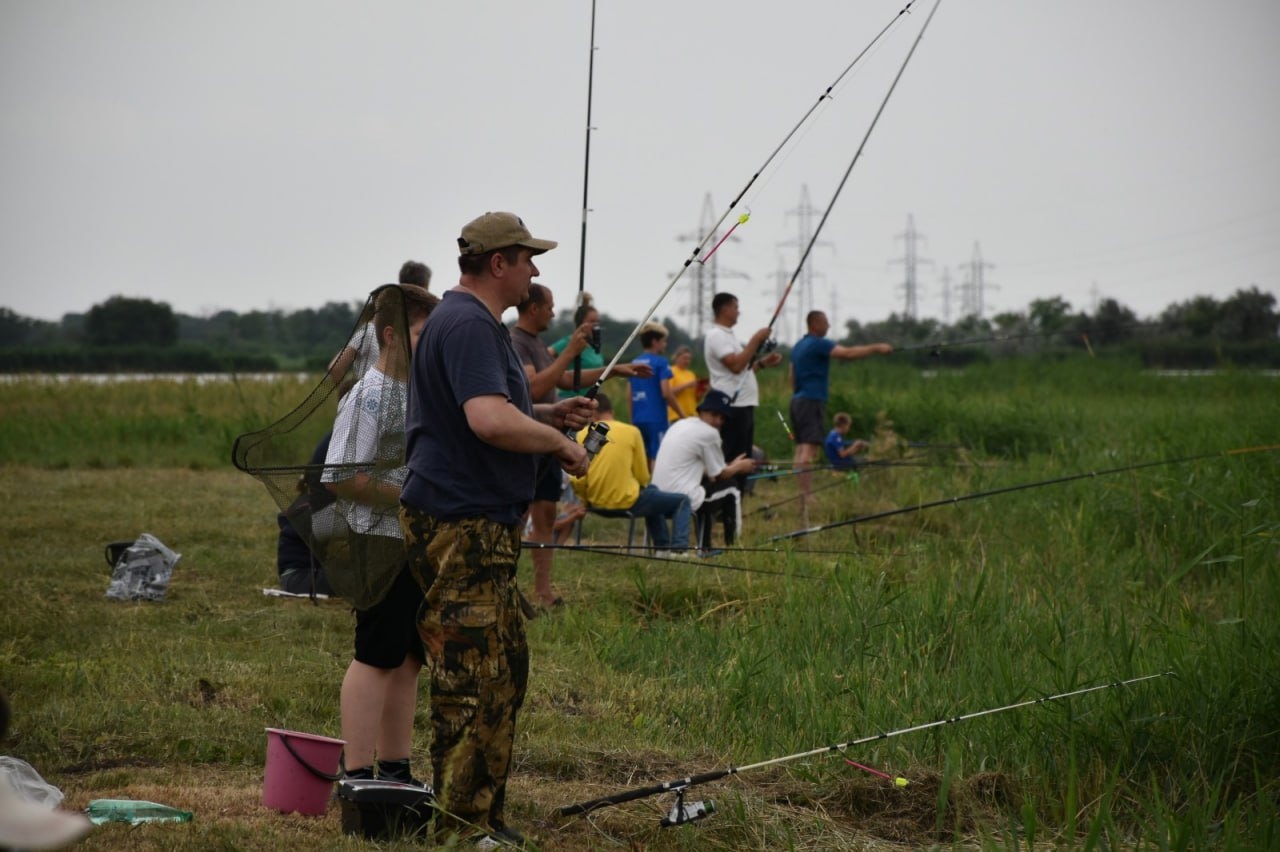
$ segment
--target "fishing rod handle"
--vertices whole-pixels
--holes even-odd
[[[591,438],[596,426],[602,426],[603,438],[594,450],[587,448],[590,456],[594,458],[595,454],[607,440],[607,434],[609,427],[596,420],[589,424],[587,433],[584,437],[584,447]],[[600,379],[581,395],[587,399],[594,400],[599,392]],[[562,433],[572,441],[577,442],[577,430],[566,428]]]
[[[566,816],[584,814],[604,806],[624,803],[667,792],[672,792],[696,785],[720,779],[737,772],[736,766],[725,769],[711,771],[659,784],[622,791],[611,795],[575,804],[563,806],[559,810],[559,815]]]

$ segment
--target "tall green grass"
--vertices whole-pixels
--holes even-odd
[[[79,381],[57,382],[43,377],[0,384],[0,464],[19,464],[58,468],[185,467],[210,470],[230,465],[231,445],[237,436],[267,426],[299,404],[315,384],[290,376],[274,380],[248,379],[206,382],[164,379],[101,383]],[[309,447],[324,433],[328,425],[317,423]]]
[[[834,372],[832,410],[849,409],[869,432],[882,410],[905,438],[974,446],[973,451],[920,451],[948,466],[875,470],[821,493],[810,522],[827,524],[884,508],[1149,460],[1207,453],[1208,459],[1074,481],[818,533],[775,547],[730,551],[717,562],[663,563],[632,557],[560,552],[554,568],[568,611],[530,623],[534,668],[511,793],[514,817],[551,849],[631,843],[652,848],[829,848],[878,841],[1022,848],[1046,842],[1076,847],[1271,848],[1280,833],[1280,509],[1280,452],[1219,455],[1222,450],[1277,443],[1280,403],[1275,380],[1243,373],[1172,380],[1082,359],[1078,362],[1007,364],[930,377],[887,363],[863,362]],[[0,389],[7,466],[0,470],[0,645],[0,681],[18,713],[12,752],[32,762],[81,799],[132,784],[151,766],[249,772],[261,763],[264,725],[337,733],[337,688],[350,651],[350,620],[343,608],[264,600],[256,587],[272,582],[273,508],[257,484],[202,458],[232,430],[256,428],[293,406],[306,387],[265,385],[211,391],[163,385],[116,395],[95,389]],[[832,755],[702,788],[722,806],[710,823],[661,832],[653,801],[602,811],[592,821],[555,819],[554,807],[638,784],[759,760],[1041,696],[1166,670],[1175,676],[887,739],[848,755],[855,761],[912,779],[910,788],[890,788]],[[168,600],[162,605],[108,604],[101,543],[146,529],[185,553]],[[126,422],[125,399],[185,438],[153,469],[84,470],[91,429],[63,418]],[[799,527],[792,479],[762,481],[746,509],[777,503],[773,516],[749,515],[745,544]],[[757,437],[776,458],[791,447],[771,407],[786,408],[779,375],[766,376]],[[44,424],[45,454],[18,455],[9,413],[19,408]],[[154,434],[121,428],[98,458],[150,458]],[[243,829],[231,819],[211,839],[234,846]],[[618,538],[618,524],[587,526],[587,539]],[[421,711],[415,754],[424,761],[428,727]]]

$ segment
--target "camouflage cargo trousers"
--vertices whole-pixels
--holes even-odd
[[[517,713],[525,697],[529,667],[528,647],[515,577],[520,541],[518,526],[499,524],[480,517],[444,522],[405,506],[400,515],[409,567],[426,595],[417,627],[425,646],[430,677],[431,753],[434,787],[439,803],[450,818],[437,821],[437,830],[467,832],[467,826],[501,828]]]

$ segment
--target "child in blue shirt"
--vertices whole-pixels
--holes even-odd
[[[824,449],[829,462],[835,470],[851,470],[857,467],[859,463],[855,456],[867,450],[870,446],[865,440],[859,439],[848,441],[846,437],[851,427],[851,416],[843,411],[834,416],[833,427],[824,442]]]

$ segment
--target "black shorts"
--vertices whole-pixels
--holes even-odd
[[[790,415],[796,443],[820,445],[824,443],[827,432],[826,424],[826,401],[795,397],[790,401]]]
[[[378,669],[396,669],[403,663],[408,653],[420,662],[425,662],[425,650],[417,629],[419,609],[424,600],[423,592],[406,565],[397,576],[393,585],[383,600],[368,610],[356,610],[355,660]]]
[[[533,499],[537,501],[548,501],[555,502],[559,500],[562,492],[562,468],[556,456],[548,454],[540,459],[538,463],[538,474]]]

